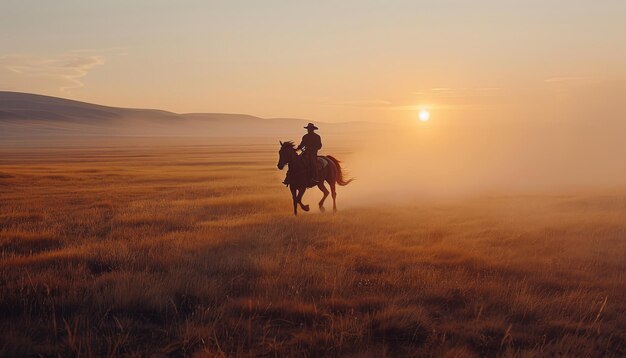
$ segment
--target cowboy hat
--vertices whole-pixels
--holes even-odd
[[[309,124],[305,127],[303,128],[308,129],[318,130],[320,128],[316,127],[313,123],[307,123]]]

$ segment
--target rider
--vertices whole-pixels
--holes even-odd
[[[317,153],[322,147],[321,137],[313,131],[320,129],[312,123],[308,123],[308,125],[303,128],[307,129],[308,133],[303,136],[300,145],[295,149],[302,150],[304,159],[305,159],[311,171],[313,184],[317,184],[319,180],[318,176],[317,163]],[[289,176],[289,171],[283,183],[286,185],[288,184]]]
[[[305,158],[308,162],[311,170],[313,182],[318,182],[317,157],[317,153],[322,147],[321,137],[313,131],[320,129],[313,124],[308,122],[308,125],[303,128],[307,129],[308,133],[304,135],[300,144],[297,148],[299,150],[303,150],[303,154]]]

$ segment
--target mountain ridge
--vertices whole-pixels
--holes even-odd
[[[228,137],[245,136],[292,135],[302,133],[302,128],[309,120],[293,118],[264,118],[247,114],[223,113],[178,113],[157,109],[127,108],[110,106],[39,94],[7,91],[0,91],[0,137],[59,136],[146,136],[154,135]],[[350,127],[359,127],[376,126],[376,124],[365,122],[326,123],[317,121],[316,124],[323,126],[326,133],[335,133],[344,131]]]

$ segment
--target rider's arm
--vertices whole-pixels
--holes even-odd
[[[305,143],[305,137],[303,137],[301,142],[297,148],[295,149],[298,150],[302,150],[302,148],[306,146]]]

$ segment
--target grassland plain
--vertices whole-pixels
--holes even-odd
[[[488,197],[400,206],[356,207],[342,210],[342,192],[351,188],[339,188],[339,213],[291,215],[290,197],[275,168],[276,150],[273,146],[213,145],[215,146],[26,148],[0,148],[0,355],[84,355],[313,356],[626,356],[626,195],[623,191],[560,195]],[[315,204],[320,192],[306,195],[307,202]]]

